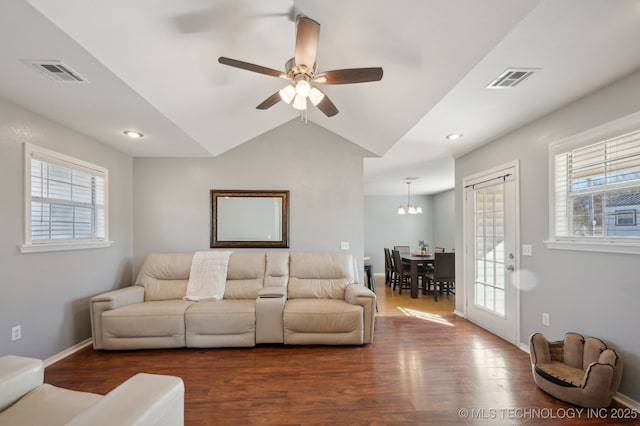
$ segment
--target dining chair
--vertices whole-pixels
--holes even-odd
[[[400,252],[394,249],[392,253],[395,275],[393,282],[392,290],[395,290],[397,284],[399,288],[399,294],[401,294],[403,289],[411,289],[410,282],[411,276],[410,269],[410,265],[404,262],[402,262]]]
[[[393,281],[394,276],[394,272],[393,261],[390,249],[384,247],[385,263],[385,285],[391,286]]]
[[[401,254],[409,254],[410,252],[410,246],[394,246],[394,250],[398,251]]]
[[[433,286],[434,298],[436,302],[438,299],[438,293],[446,292],[446,294],[455,294],[455,253],[434,253],[434,266],[433,271],[426,271],[423,278],[425,281],[425,288],[427,288],[427,284]]]

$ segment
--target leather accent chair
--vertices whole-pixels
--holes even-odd
[[[134,425],[184,425],[184,383],[179,377],[138,373],[105,395],[70,390],[43,383],[44,375],[44,366],[42,360],[9,355],[0,357],[0,424],[5,425]]]
[[[560,400],[586,408],[601,408],[608,407],[617,391],[621,380],[623,364],[620,355],[601,340],[593,337],[584,337],[577,333],[566,333],[562,341],[548,341],[541,333],[536,333],[530,336],[530,356],[534,381],[542,390]]]

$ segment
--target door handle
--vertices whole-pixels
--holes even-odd
[[[515,269],[514,265],[510,265],[505,268],[509,271],[512,271],[512,273]]]

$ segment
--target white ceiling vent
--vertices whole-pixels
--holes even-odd
[[[88,80],[86,79],[67,65],[60,61],[47,61],[25,60],[24,62],[54,81],[68,83],[88,83]]]
[[[510,68],[505,71],[487,86],[486,87],[490,89],[505,89],[512,88],[516,86],[526,79],[535,72],[541,70],[538,68]]]

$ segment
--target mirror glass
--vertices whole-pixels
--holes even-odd
[[[211,190],[212,222],[211,248],[251,248],[288,247],[288,191],[251,191]]]

